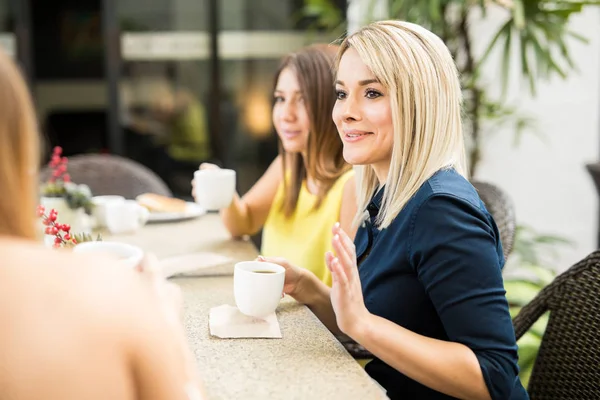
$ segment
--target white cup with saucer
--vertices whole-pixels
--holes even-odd
[[[285,277],[285,269],[281,266],[273,263],[254,261],[245,261],[236,264],[234,270],[234,295],[236,304],[241,313],[246,315],[258,318],[263,318],[273,313],[277,308],[282,296]]]

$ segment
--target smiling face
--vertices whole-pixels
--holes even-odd
[[[350,47],[344,53],[339,63],[336,80],[336,90],[337,100],[333,110],[332,116],[344,145],[344,157],[347,162],[353,165],[372,165],[380,181],[385,180],[391,160],[394,133],[390,97],[388,92],[361,59],[356,51]]]
[[[278,78],[274,94],[275,102],[273,109],[273,123],[285,151],[291,153],[305,153],[307,148],[309,132],[310,132],[310,121],[306,103],[302,93],[301,88],[296,75],[294,71],[287,66],[281,72]]]

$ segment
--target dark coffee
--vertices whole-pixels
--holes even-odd
[[[255,270],[251,272],[257,273],[270,274],[275,273],[275,271],[265,270]]]

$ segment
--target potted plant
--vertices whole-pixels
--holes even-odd
[[[51,209],[46,213],[46,209],[43,205],[39,205],[37,209],[37,214],[45,227],[44,232],[46,236],[45,243],[55,248],[68,247],[72,247],[80,243],[92,241],[93,240],[91,235],[85,232],[76,234],[72,232],[72,227],[68,224],[64,224],[58,221],[58,211],[55,209]],[[101,241],[101,236],[97,235],[96,241]]]
[[[91,222],[89,217],[93,211],[92,194],[88,186],[84,184],[79,185],[72,182],[67,170],[68,159],[62,156],[62,148],[56,146],[53,151],[52,157],[49,164],[52,174],[47,182],[43,183],[41,187],[41,196],[40,203],[46,209],[53,209],[60,213],[62,221],[70,226],[77,231],[82,232],[89,232],[91,229]]]

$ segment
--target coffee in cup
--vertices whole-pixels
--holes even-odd
[[[255,261],[245,261],[236,264],[234,270],[234,295],[236,304],[240,312],[249,316],[260,318],[264,318],[275,311],[280,301],[282,296],[285,277],[285,269],[279,265],[271,263]]]

